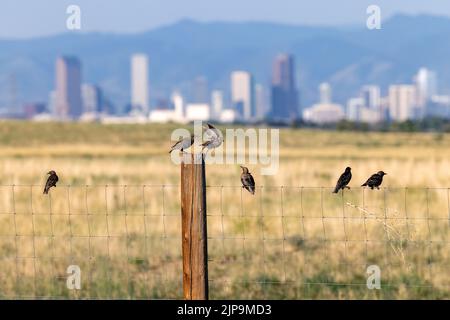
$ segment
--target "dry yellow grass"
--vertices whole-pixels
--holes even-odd
[[[210,293],[212,298],[271,298],[275,299],[346,298],[423,298],[450,298],[448,194],[450,183],[450,135],[421,134],[330,132],[283,129],[281,133],[280,168],[277,176],[261,176],[257,166],[249,166],[259,187],[254,198],[238,187],[240,170],[237,165],[207,165]],[[0,297],[121,298],[180,298],[182,293],[180,256],[179,167],[171,163],[167,153],[173,125],[128,125],[104,126],[93,124],[40,124],[0,121]],[[337,178],[347,165],[353,168],[352,189],[343,196],[329,193]],[[66,269],[69,264],[78,264],[82,271],[82,290],[69,291],[65,286]],[[362,190],[359,186],[370,174],[382,169],[388,173],[381,191]],[[368,290],[366,286],[366,267],[372,264],[380,265],[382,275],[382,290]],[[61,178],[59,184],[47,198],[41,194],[46,171],[55,169]]]

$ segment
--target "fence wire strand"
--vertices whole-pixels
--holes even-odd
[[[207,186],[208,271],[211,298],[266,299],[367,298],[450,298],[450,282],[448,272],[450,265],[450,188],[385,188],[381,190],[356,189],[333,195],[330,188],[321,187],[257,186],[254,196],[240,186]],[[37,299],[182,299],[181,223],[179,185],[145,185],[59,186],[50,190],[50,195],[41,195],[42,187],[33,185],[2,185],[0,191],[0,299]],[[381,271],[381,290],[367,289],[367,266],[378,265]],[[81,268],[81,289],[69,288],[67,268],[75,264]]]

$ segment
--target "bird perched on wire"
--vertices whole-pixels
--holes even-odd
[[[367,186],[371,188],[372,190],[375,188],[379,189],[379,187],[382,183],[384,174],[385,175],[387,175],[388,174],[382,171],[379,171],[371,176],[362,186]]]
[[[349,189],[351,188],[347,186],[350,181],[352,177],[351,168],[349,167],[347,167],[338,180],[335,188],[333,192],[334,193],[338,193],[340,189],[344,190],[345,188]]]
[[[202,153],[205,148],[208,150],[214,149],[218,147],[222,144],[223,140],[223,136],[221,132],[216,128],[212,125],[208,123],[206,123],[205,127],[204,125],[205,133],[206,135],[208,140],[201,144],[202,148]]]
[[[253,177],[249,171],[248,168],[241,166],[242,170],[241,179],[243,189],[244,188],[250,192],[252,194],[256,193],[255,192],[255,182]]]
[[[188,149],[194,142],[195,137],[192,133],[190,136],[191,137],[186,137],[181,139],[174,144],[169,152],[170,153],[176,150],[180,150],[181,152],[185,152],[184,150]]]
[[[48,194],[50,188],[52,187],[56,187],[56,183],[57,183],[59,179],[55,171],[52,170],[47,173],[49,176],[46,183],[43,194]]]

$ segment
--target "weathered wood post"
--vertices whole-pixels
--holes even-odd
[[[205,162],[202,154],[184,154],[181,166],[181,204],[182,226],[182,245],[183,267],[183,285],[184,299],[189,300],[208,300],[208,294],[207,237],[206,202]]]

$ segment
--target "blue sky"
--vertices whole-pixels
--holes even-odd
[[[322,25],[365,25],[367,5],[376,4],[380,6],[383,20],[396,13],[418,14],[423,13],[445,15],[450,16],[450,1],[446,0],[305,0],[129,0],[125,1],[109,0],[2,0],[0,6],[0,38],[17,38],[41,36],[65,32],[67,14],[65,12],[68,5],[76,4],[81,7],[82,17],[82,31],[88,32],[92,31],[126,33],[143,31],[174,22],[183,18],[189,18],[202,21],[249,21],[254,20],[279,22],[293,24]]]

